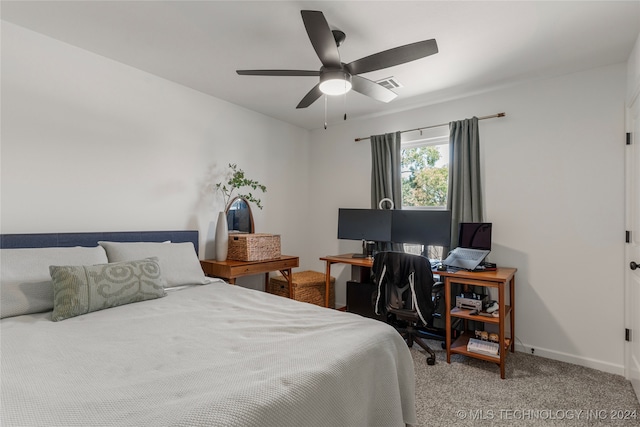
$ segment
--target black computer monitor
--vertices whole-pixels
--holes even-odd
[[[463,223],[465,222],[459,224],[459,238],[458,247],[484,250],[491,250],[491,243],[492,223]]]
[[[354,209],[340,208],[338,220],[338,239],[375,241],[386,242],[391,241],[391,234],[392,210],[363,209]]]
[[[430,210],[423,209],[419,210],[393,210],[392,230],[391,233],[392,241],[396,243],[407,243],[420,244],[434,246],[450,246],[451,240],[451,211],[447,210]]]

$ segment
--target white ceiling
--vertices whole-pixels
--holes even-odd
[[[307,129],[321,128],[324,122],[324,103],[322,98],[306,109],[295,109],[298,102],[318,82],[316,77],[261,77],[236,75],[235,69],[297,69],[318,70],[321,65],[307,37],[300,13],[304,9],[322,11],[330,25],[345,31],[347,38],[340,48],[341,60],[346,63],[383,50],[422,40],[436,38],[440,53],[417,61],[362,75],[372,80],[394,76],[404,87],[397,89],[398,97],[387,105],[351,91],[346,98],[346,112],[350,118],[377,115],[442,101],[527,80],[548,77],[626,61],[640,32],[640,1],[293,1],[4,1],[0,4],[2,19],[247,108]],[[345,111],[345,97],[328,98],[328,120],[330,124],[341,120]]]

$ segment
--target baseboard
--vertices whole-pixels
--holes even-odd
[[[625,375],[624,366],[589,358],[581,357],[574,355],[529,345],[520,344],[516,343],[515,350],[521,352],[531,354],[531,347],[535,349],[534,355],[550,359],[573,364],[590,368],[613,374],[624,376]]]

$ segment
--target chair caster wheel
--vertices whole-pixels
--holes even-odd
[[[428,357],[427,360],[427,364],[430,365],[435,365],[435,357]]]
[[[444,351],[446,348],[446,342],[442,341],[444,342],[441,342],[441,347]]]

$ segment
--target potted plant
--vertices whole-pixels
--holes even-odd
[[[248,179],[242,169],[238,169],[237,164],[231,164],[230,162],[229,167],[228,181],[224,182],[220,182],[216,184],[216,189],[222,193],[225,206],[225,211],[229,208],[229,204],[233,199],[234,193],[245,187],[249,187],[253,190],[259,190],[266,193],[266,186],[262,185],[256,180]],[[262,209],[261,200],[257,198],[250,192],[246,193],[240,193],[236,196],[255,204],[260,209]]]
[[[259,190],[266,193],[266,187],[255,180],[247,178],[243,170],[238,168],[237,164],[230,163],[226,181],[217,183],[215,188],[222,193],[225,209],[219,213],[216,229],[216,236],[215,240],[216,256],[216,261],[222,261],[226,260],[228,252],[228,236],[227,210],[231,202],[237,197],[242,198],[248,202],[254,203],[260,209],[262,209],[261,200],[255,196],[251,191]],[[242,190],[246,188],[250,190],[247,192]]]

